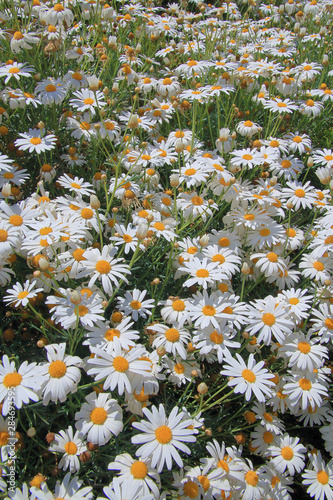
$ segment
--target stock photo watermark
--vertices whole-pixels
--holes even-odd
[[[9,478],[8,485],[8,490],[14,492],[15,492],[16,482],[15,483],[16,471],[16,455],[15,444],[17,440],[16,437],[16,419],[15,396],[15,389],[8,389],[8,432],[9,436],[8,443],[8,453],[9,457],[8,466],[8,474]]]

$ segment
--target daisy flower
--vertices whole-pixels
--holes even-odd
[[[127,482],[134,484],[138,484],[141,486],[141,490],[144,495],[152,492],[157,499],[160,495],[159,486],[160,488],[160,476],[155,469],[151,467],[151,461],[150,457],[143,459],[142,456],[140,460],[134,459],[127,453],[120,454],[122,455],[117,455],[114,461],[109,463],[108,468],[110,470],[114,470],[119,471],[117,478],[120,484]]]
[[[145,318],[153,313],[149,310],[154,308],[155,301],[153,299],[143,300],[147,292],[146,290],[142,291],[135,289],[131,292],[127,291],[124,297],[118,297],[118,308],[126,314],[124,315],[131,315],[133,320],[136,321],[138,320],[139,316]]]
[[[284,100],[277,98],[273,98],[275,99],[268,99],[263,105],[264,108],[269,110],[274,113],[293,113],[293,111],[298,109],[298,107],[294,102],[289,99],[284,99]]]
[[[94,190],[92,186],[89,182],[85,182],[83,178],[74,177],[76,178],[72,179],[68,174],[65,174],[58,178],[57,182],[63,187],[72,191],[81,196],[86,195],[95,194]]]
[[[324,148],[325,149],[319,150],[315,150],[312,155],[314,163],[315,164],[322,165],[326,167],[333,167],[333,150]]]
[[[268,296],[263,300],[258,300],[254,302],[251,302],[251,306],[248,311],[248,318],[245,328],[250,335],[256,335],[258,344],[262,342],[266,345],[270,345],[272,336],[273,335],[278,342],[282,344],[284,341],[286,335],[291,334],[294,324],[288,317],[285,305],[277,302],[276,297]]]
[[[195,190],[191,193],[180,193],[177,198],[177,208],[182,210],[183,215],[186,219],[190,217],[194,219],[200,216],[204,222],[208,218],[206,217],[214,215],[211,209],[217,209],[218,207],[216,203],[209,204],[207,200],[203,199],[206,194],[204,190],[201,194],[203,196],[199,196]]]
[[[236,349],[240,348],[241,344],[232,340],[236,333],[224,327],[222,334],[222,329],[214,329],[211,325],[201,330],[195,331],[192,341],[195,347],[199,350],[199,354],[203,357],[213,351],[216,355],[219,363],[222,363],[224,358],[232,356],[229,348]]]
[[[321,102],[317,102],[311,99],[308,99],[308,100],[304,102],[302,100],[299,104],[299,112],[304,115],[312,117],[316,117],[320,115],[324,109],[324,106]]]
[[[95,108],[100,108],[106,105],[106,103],[104,100],[104,94],[100,91],[94,92],[88,89],[82,89],[82,90],[74,92],[73,95],[75,98],[70,100],[70,105],[77,109],[78,112],[90,112],[91,116],[95,116],[96,112]]]
[[[180,272],[184,272],[186,274],[190,274],[191,277],[184,282],[184,286],[189,287],[195,284],[202,287],[206,290],[208,286],[213,286],[215,282],[224,278],[225,277],[224,273],[220,270],[218,262],[208,262],[208,260],[205,256],[202,260],[196,257],[195,256],[191,261],[187,262],[185,261],[182,267],[178,268]]]
[[[13,226],[2,220],[0,223],[0,254],[3,258],[7,258],[8,255],[14,252],[19,250],[21,246],[20,230]]]
[[[305,134],[300,135],[299,131],[294,133],[290,133],[285,135],[284,138],[285,140],[289,140],[289,142],[288,146],[290,150],[291,151],[295,153],[297,152],[300,154],[304,154],[307,150],[308,152],[312,150],[312,145],[311,140],[309,136]]]
[[[291,372],[290,376],[287,377],[284,387],[284,393],[287,394],[294,407],[298,409],[300,407],[304,412],[310,405],[313,409],[316,406],[321,406],[323,398],[328,398],[328,390],[324,383],[320,380],[318,380],[316,372],[306,372],[298,370]]]
[[[250,120],[245,120],[247,121],[240,121],[236,127],[237,132],[241,135],[247,137],[251,137],[262,130],[262,127],[255,123]]]
[[[66,343],[62,343],[60,344],[52,344],[45,346],[48,362],[41,365],[41,373],[44,377],[44,381],[42,389],[43,393],[43,405],[45,406],[51,401],[57,403],[58,401],[63,402],[67,399],[67,394],[77,392],[77,385],[81,378],[80,366],[82,368],[82,360],[77,356],[65,355]]]
[[[251,169],[258,165],[262,164],[262,157],[256,149],[246,148],[242,150],[237,150],[230,153],[233,157],[230,162],[230,165],[235,166],[247,167]]]
[[[168,374],[168,380],[172,383],[178,387],[189,382],[194,380],[192,373],[193,370],[197,370],[199,378],[201,376],[201,372],[198,364],[195,360],[187,359],[185,361],[181,358],[177,356],[172,360],[167,357],[163,358],[163,362],[166,374]]]
[[[109,500],[154,500],[155,498],[153,494],[143,494],[141,485],[137,483],[133,484],[133,481],[127,481],[122,483],[116,476],[110,485],[103,488],[103,492]],[[97,500],[105,500],[105,497],[98,497]]]
[[[308,486],[307,493],[316,500],[325,500],[323,499],[331,500],[333,497],[333,458],[326,464],[321,455],[320,450],[315,453],[308,453],[311,469],[305,469],[302,473],[302,483],[306,486]]]
[[[65,475],[65,476],[62,482],[58,480],[55,486],[55,490],[54,494],[49,490],[47,485],[44,481],[39,488],[33,486],[31,489],[31,493],[39,500],[52,500],[55,498],[62,498],[68,500],[90,500],[93,498],[92,487],[89,486],[81,488],[83,482],[76,477],[72,477],[70,472]]]
[[[90,280],[87,287],[91,287],[97,279],[102,282],[103,290],[110,296],[113,294],[113,283],[118,289],[120,286],[118,279],[127,282],[125,275],[131,273],[129,266],[123,263],[125,259],[119,258],[112,258],[118,250],[110,245],[105,245],[102,250],[102,252],[97,248],[85,251],[83,255],[85,259],[84,264],[84,269],[78,272],[77,278],[88,276],[90,276]]]
[[[0,366],[0,403],[2,403],[2,415],[6,416],[11,408],[8,402],[9,395],[12,397],[13,390],[15,393],[15,407],[21,410],[22,404],[28,404],[30,400],[36,402],[39,400],[38,392],[39,392],[44,381],[44,376],[42,376],[40,367],[37,366],[37,363],[29,363],[25,361],[21,364],[18,370],[16,370],[14,361],[10,361],[7,355],[2,356],[2,363]]]
[[[3,301],[9,305],[13,305],[15,308],[20,306],[25,307],[29,303],[29,299],[36,297],[38,293],[44,290],[41,288],[35,288],[36,284],[36,280],[30,283],[28,279],[23,286],[18,282],[14,285],[12,290],[8,288],[7,292],[9,295],[4,296]]]
[[[231,312],[225,309],[231,305],[217,292],[213,292],[210,296],[204,289],[203,295],[201,292],[197,292],[189,301],[188,306],[188,313],[191,321],[194,321],[196,328],[204,328],[210,325],[219,330],[219,324],[231,319],[229,312]]]
[[[299,438],[292,438],[287,433],[282,436],[277,436],[275,444],[268,447],[267,455],[271,457],[270,463],[274,466],[278,473],[283,473],[287,468],[290,475],[293,476],[304,468],[304,455],[307,451],[305,447],[299,443]]]
[[[251,255],[251,260],[255,262],[255,266],[262,272],[264,273],[266,277],[274,275],[280,272],[284,272],[286,267],[285,262],[279,255],[272,251],[257,253]]]
[[[75,413],[75,420],[77,420],[75,427],[81,432],[83,436],[87,436],[87,440],[93,444],[101,446],[107,443],[111,439],[112,434],[116,436],[123,430],[122,415],[122,410],[115,399],[110,399],[111,395],[107,393],[101,393],[97,395],[94,392],[86,396],[86,401],[82,406],[79,412]]]
[[[110,241],[115,241],[115,245],[124,245],[124,251],[126,255],[131,251],[135,251],[138,244],[138,239],[136,235],[138,227],[132,227],[131,223],[126,226],[119,224],[115,224],[115,232],[118,236],[111,236]],[[144,245],[140,245],[140,249],[144,249]]]
[[[188,313],[186,308],[187,304],[187,299],[181,299],[178,297],[169,297],[166,301],[162,301],[163,306],[161,310],[161,315],[164,321],[172,325],[176,322],[178,323],[179,327],[182,327],[184,323],[188,320]]]
[[[301,330],[292,335],[288,336],[285,342],[280,348],[279,346],[278,354],[288,361],[288,366],[292,368],[294,366],[303,372],[307,371],[311,372],[315,369],[320,368],[328,357],[328,349],[321,345],[317,345],[320,339],[316,338],[311,339],[311,332],[307,332],[306,336]]]
[[[68,89],[65,87],[61,78],[56,79],[52,78],[48,78],[38,83],[35,89],[36,95],[37,93],[37,98],[41,100],[44,105],[60,104],[65,99]]]
[[[168,241],[172,241],[176,238],[176,234],[174,231],[174,229],[177,223],[174,219],[170,218],[168,218],[161,221],[157,221],[150,224],[149,228],[158,238],[163,237]]]
[[[130,329],[134,323],[132,322],[130,316],[121,320],[121,322],[116,325],[116,329],[112,327],[109,322],[101,322],[97,321],[95,325],[91,327],[87,327],[85,335],[88,339],[82,343],[85,345],[106,349],[106,346],[113,343],[116,337],[120,342],[122,349],[127,350],[135,346],[135,342],[140,338],[139,331]]]
[[[154,324],[146,328],[152,331],[152,333],[156,331],[152,346],[157,349],[162,346],[165,346],[166,352],[171,353],[175,356],[179,355],[183,359],[187,359],[187,353],[185,347],[187,347],[188,343],[191,338],[191,336],[188,330],[174,323],[172,328],[162,324]]]
[[[306,289],[304,290],[291,288],[291,289],[286,291],[282,291],[278,296],[279,302],[284,301],[292,316],[295,321],[299,322],[308,317],[310,315],[306,312],[311,308],[311,303],[314,295],[308,295],[308,290]]]
[[[32,75],[30,74],[36,71],[25,63],[12,62],[12,61],[7,64],[0,65],[0,77],[6,77],[4,83],[7,84],[13,76],[17,81],[19,81],[20,77],[31,77]]]
[[[105,350],[97,348],[91,348],[91,352],[96,356],[87,360],[88,366],[87,375],[95,375],[95,380],[99,381],[106,378],[103,387],[104,391],[110,388],[111,392],[117,388],[119,396],[123,394],[125,389],[130,393],[137,389],[141,391],[144,377],[149,377],[151,366],[150,362],[142,358],[145,354],[145,350],[140,344],[128,351],[123,351],[121,344],[115,337],[113,345],[107,346]]]
[[[282,195],[286,202],[284,203],[293,203],[293,210],[297,211],[301,206],[303,209],[308,208],[312,208],[316,198],[315,190],[313,186],[312,187],[309,180],[304,185],[300,182],[295,181],[293,182],[287,182],[288,187],[282,188]]]
[[[161,473],[166,463],[168,471],[172,469],[172,459],[176,462],[179,467],[183,467],[183,462],[177,450],[178,449],[189,455],[191,451],[183,442],[193,443],[197,440],[194,434],[194,430],[187,427],[193,422],[190,420],[183,420],[184,413],[179,411],[177,407],[174,407],[169,416],[166,416],[164,407],[161,403],[158,409],[154,406],[151,407],[152,412],[146,408],[142,410],[148,421],[135,422],[131,425],[143,433],[133,436],[131,440],[133,444],[143,444],[137,451],[136,455],[143,459],[151,457],[151,463],[152,467],[156,467],[158,472]]]
[[[15,140],[15,144],[19,149],[24,151],[28,150],[29,153],[35,152],[38,154],[54,149],[57,139],[55,135],[51,134],[43,136],[43,131],[39,129],[29,129],[28,133],[21,133],[18,135],[22,138]]]
[[[55,434],[55,439],[51,444],[49,448],[49,452],[64,453],[58,465],[58,467],[64,470],[68,469],[72,473],[79,471],[80,467],[79,455],[85,451],[86,451],[86,445],[82,439],[83,437],[79,431],[74,432],[71,426],[66,430],[61,430],[59,434]]]
[[[250,353],[247,365],[240,355],[236,353],[237,360],[230,358],[226,359],[225,369],[223,369],[220,373],[228,377],[234,377],[228,382],[228,386],[233,387],[235,386],[234,392],[237,393],[245,394],[246,401],[249,401],[252,395],[252,391],[259,402],[265,402],[267,396],[271,396],[272,392],[270,387],[274,385],[274,383],[271,379],[275,377],[263,367],[265,363],[263,360],[256,364],[253,354]]]
[[[299,267],[303,276],[307,278],[315,279],[319,281],[324,285],[325,281],[332,279],[332,261],[330,258],[322,257],[314,257],[310,254],[302,257]]]

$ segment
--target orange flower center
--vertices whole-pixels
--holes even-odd
[[[67,454],[71,455],[75,455],[77,452],[77,447],[75,443],[70,441],[65,444],[65,450]]]
[[[111,266],[109,262],[105,260],[101,260],[97,262],[95,268],[98,273],[102,274],[106,274],[110,272],[111,270]]]
[[[94,423],[92,424],[100,425],[104,424],[107,418],[107,413],[105,409],[101,407],[97,407],[93,409],[90,414],[90,421]]]
[[[288,446],[281,448],[281,455],[285,460],[290,461],[294,457],[294,453],[292,449]]]
[[[256,381],[256,377],[254,373],[250,370],[248,369],[244,369],[242,372],[242,376],[246,381],[250,383],[254,383]]]
[[[136,479],[144,479],[147,475],[148,471],[148,467],[147,466],[144,462],[140,461],[137,461],[133,463],[130,469],[131,473],[135,480]]]
[[[113,366],[115,370],[121,373],[123,373],[127,371],[129,367],[129,363],[128,362],[125,358],[121,356],[116,356],[118,357],[115,357],[113,362]]]
[[[172,439],[172,432],[170,428],[168,426],[164,425],[159,427],[158,427],[155,432],[155,436],[157,441],[161,444],[168,444]]]
[[[168,341],[173,343],[178,341],[180,337],[179,331],[178,330],[174,328],[170,328],[165,332],[165,336]]]
[[[6,388],[10,388],[18,386],[21,383],[22,379],[22,375],[16,372],[12,372],[14,373],[10,373],[6,374],[3,380],[3,384]]]
[[[65,363],[63,361],[59,360],[54,360],[56,361],[51,362],[48,370],[51,377],[56,378],[61,378],[65,375],[67,371],[67,367]]]
[[[216,313],[216,309],[211,305],[205,305],[202,309],[203,314],[206,316],[214,316]]]

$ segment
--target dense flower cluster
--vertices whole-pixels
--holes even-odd
[[[329,55],[333,9],[329,0],[289,0],[266,4],[254,0],[217,2],[215,6],[192,0],[163,5],[149,0],[127,2],[14,0],[1,6],[0,46],[6,60],[0,64],[0,276],[3,304],[3,344],[0,368],[0,407],[1,491],[12,500],[106,500],[212,499],[287,500],[301,494],[320,500],[333,500],[333,410],[331,405],[333,322],[333,162],[332,135],[333,75]],[[13,404],[17,415],[15,440],[16,486],[12,487],[9,422]]]

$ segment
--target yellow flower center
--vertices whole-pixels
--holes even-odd
[[[328,484],[329,480],[329,475],[323,470],[319,470],[317,474],[317,479],[320,484],[324,485]]]
[[[288,446],[281,448],[281,455],[285,460],[290,461],[294,457],[294,453],[292,449]]]
[[[244,217],[245,220],[250,220],[248,221],[253,220],[255,219],[255,215],[250,213],[249,214],[245,214]]]
[[[205,305],[202,309],[203,314],[206,316],[214,316],[216,313],[216,309],[211,305]]]
[[[295,195],[300,198],[306,197],[305,196],[305,191],[302,189],[300,188],[295,190]]]
[[[302,378],[299,382],[299,386],[300,386],[302,390],[307,391],[309,391],[310,390],[312,386],[311,382],[307,379],[306,378]]]
[[[278,476],[273,476],[271,480],[271,484],[272,488],[274,488],[276,484],[280,483],[280,478],[279,480]]]
[[[20,72],[20,69],[16,67],[12,67],[14,68],[10,68],[9,71],[10,74],[16,74]]]
[[[10,373],[6,374],[3,380],[3,384],[6,388],[10,388],[18,386],[21,383],[22,379],[22,375],[16,372],[12,372],[14,373]]]
[[[279,102],[278,101],[277,106],[282,108],[283,106],[283,108],[287,107],[287,104],[283,102]]]
[[[308,354],[310,352],[311,348],[310,344],[307,342],[303,341],[298,343],[298,350],[304,354]]]
[[[148,467],[147,466],[144,462],[140,461],[137,461],[133,463],[130,469],[131,473],[135,480],[136,479],[144,479],[147,475],[148,471]]]
[[[78,316],[81,317],[82,317],[89,313],[89,309],[85,306],[83,305],[79,305],[78,308]]]
[[[159,222],[155,222],[154,224],[154,228],[158,230],[159,231],[163,231],[165,229],[165,225],[163,223]]]
[[[178,374],[183,374],[185,372],[185,368],[183,364],[182,363],[178,363],[174,365],[174,371]]]
[[[67,367],[65,363],[63,361],[59,360],[54,360],[56,361],[51,362],[48,370],[51,377],[56,378],[61,378],[65,375],[67,371]]]
[[[253,372],[253,371],[248,369],[244,369],[242,372],[242,376],[246,381],[250,383],[254,383],[256,380],[256,376]]]
[[[219,242],[218,242],[221,247],[228,247],[230,245],[230,241],[227,237],[223,237],[219,239]]]
[[[109,262],[105,260],[101,260],[97,262],[95,268],[98,273],[102,274],[106,274],[110,272],[111,270],[111,266]]]
[[[39,137],[34,137],[36,138],[31,138],[30,141],[30,143],[34,145],[38,145],[41,144],[42,141],[41,140]]]
[[[294,297],[296,298],[291,298],[289,299],[289,303],[292,305],[296,305],[300,302],[298,298]]]
[[[48,227],[43,227],[45,228],[41,228],[39,231],[40,234],[42,235],[46,235],[51,233],[52,232],[52,228]]]
[[[200,278],[205,278],[209,276],[209,271],[205,269],[200,269],[196,271],[196,276]]]
[[[244,126],[247,127],[251,127],[253,126],[253,122],[249,120],[248,120],[244,122]]]
[[[224,256],[220,254],[217,254],[212,257],[212,262],[220,262],[218,263],[223,264],[225,262],[225,258]]]
[[[332,330],[333,328],[333,319],[331,318],[327,318],[325,321],[325,325],[328,329]]]
[[[27,296],[29,292],[27,291],[21,291],[23,292],[19,292],[18,297],[18,299],[23,299]]]
[[[252,160],[253,158],[254,157],[250,154],[245,154],[241,157],[245,160]]]
[[[100,425],[104,424],[107,418],[107,413],[105,409],[101,407],[97,407],[93,409],[90,414],[90,421],[94,423],[92,424]]]
[[[264,237],[265,236],[267,236],[271,234],[271,232],[268,228],[264,228],[259,231],[260,235]]]
[[[174,301],[173,300],[172,307],[175,311],[180,312],[184,310],[185,308],[185,304],[183,300],[179,299],[178,299]]]
[[[198,206],[202,205],[204,201],[203,200],[200,196],[195,196],[191,198],[191,201],[194,206]]]
[[[134,300],[132,302],[131,300],[130,306],[133,308],[131,309],[137,310],[141,308],[141,302]]]
[[[245,475],[245,481],[251,486],[256,487],[259,481],[259,478],[256,472],[254,471],[248,471]]]
[[[70,441],[65,444],[65,450],[67,454],[71,455],[75,455],[77,452],[77,447],[75,443]]]
[[[94,99],[90,98],[85,98],[87,99],[83,99],[85,100],[83,101],[85,105],[92,105],[94,103]]]
[[[124,234],[123,237],[123,241],[124,239],[125,243],[129,243],[132,242],[133,238],[129,235],[128,234]]]
[[[24,36],[20,31],[16,31],[13,36],[14,40],[20,40],[24,38]]]
[[[104,338],[109,341],[113,341],[114,338],[117,337],[119,338],[120,336],[120,331],[116,329],[108,329],[105,333]]]
[[[83,208],[81,211],[81,217],[86,220],[88,220],[92,218],[93,216],[93,211],[89,208]]]
[[[155,436],[157,441],[161,444],[168,444],[172,439],[172,432],[170,428],[168,426],[164,425],[159,427],[158,427],[155,432]]]
[[[278,255],[276,253],[272,252],[271,252],[267,254],[267,258],[269,261],[274,263],[277,262],[278,258]]]
[[[274,437],[273,433],[269,431],[265,431],[263,434],[263,439],[266,444],[271,444],[273,441]]]
[[[318,271],[323,271],[324,269],[324,264],[319,261],[317,261],[313,263],[313,267]]]
[[[6,230],[0,229],[0,242],[4,242],[7,241],[8,237],[8,232]]]
[[[185,175],[190,176],[194,175],[196,173],[196,169],[192,168],[188,168],[187,170],[186,168]]]
[[[170,328],[165,332],[165,336],[168,341],[171,342],[176,342],[179,340],[180,336],[179,332],[178,330],[174,328]]]
[[[262,319],[263,323],[267,325],[267,326],[271,326],[275,324],[276,319],[274,315],[270,313],[265,313],[262,317]]]
[[[219,333],[215,330],[210,335],[210,339],[213,343],[218,344],[219,344],[223,343],[224,337],[223,339],[223,335]]]
[[[114,369],[119,372],[123,373],[127,371],[129,367],[129,364],[127,360],[122,356],[118,356],[114,358],[113,365]]]
[[[227,474],[229,471],[229,467],[226,461],[225,460],[221,460],[217,463],[217,467],[220,468],[222,468]]]
[[[83,256],[85,250],[80,248],[77,248],[77,249],[73,251],[72,255],[75,260],[79,262],[79,261],[86,260]]]
[[[199,488],[197,484],[194,482],[190,480],[186,482],[183,487],[184,495],[190,498],[195,498],[197,497],[199,492]]]
[[[172,83],[172,79],[169,78],[165,78],[163,81],[163,85],[171,85]]]
[[[200,475],[202,476],[198,476],[198,479],[204,490],[204,492],[207,492],[210,486],[210,481],[206,476]]]

